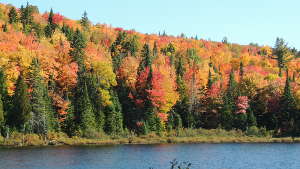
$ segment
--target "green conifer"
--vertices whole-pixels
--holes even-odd
[[[30,100],[28,92],[28,87],[24,80],[22,73],[21,73],[18,78],[16,85],[16,89],[14,94],[13,97],[13,106],[12,110],[8,116],[8,124],[9,122],[10,126],[15,127],[19,129],[24,129],[25,123],[26,125],[31,117],[31,107]]]
[[[17,22],[18,20],[18,15],[16,10],[15,7],[11,7],[11,8],[8,15],[9,17],[9,21],[8,19],[9,24],[12,24]]]

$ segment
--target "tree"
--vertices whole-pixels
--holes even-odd
[[[12,110],[8,116],[8,124],[13,127],[15,127],[18,129],[24,129],[24,127],[28,122],[31,117],[31,107],[30,100],[28,92],[28,87],[24,80],[22,73],[21,73],[18,78],[16,85],[16,89],[14,94],[13,97],[13,106]]]
[[[235,80],[234,71],[232,70],[229,77],[229,80],[227,89],[223,97],[223,106],[221,115],[220,120],[222,127],[228,130],[232,129],[233,121],[233,114],[235,103],[235,91],[237,84]]]
[[[127,56],[127,52],[128,52],[125,47],[127,35],[127,33],[125,32],[120,31],[116,39],[112,44],[110,47],[110,52],[112,57],[113,67],[115,69],[113,69],[115,73],[117,72],[121,64],[123,59]]]
[[[189,60],[189,65],[192,72],[191,74],[191,78],[190,83],[188,87],[190,88],[189,98],[189,102],[187,120],[188,127],[190,128],[194,126],[194,116],[196,101],[196,96],[198,88],[197,89],[196,80],[196,75],[199,69],[200,58],[197,54],[196,49],[192,48],[194,49],[188,49],[187,52],[187,56]]]
[[[54,116],[54,112],[52,107],[52,103],[48,95],[48,91],[43,81],[43,79],[40,74],[41,72],[39,63],[38,59],[34,58],[32,62],[31,67],[30,82],[32,91],[31,94],[31,102],[32,112],[33,130],[35,133],[42,134],[46,135],[48,131],[53,129],[54,127],[53,121]]]
[[[249,101],[247,96],[240,96],[237,98],[236,105],[236,112],[234,114],[234,121],[233,125],[236,129],[240,129],[244,131],[246,130],[247,126],[248,119],[247,112],[247,111],[249,107]]]
[[[62,26],[61,30],[65,35],[68,41],[72,42],[74,33],[74,30],[72,29],[64,23],[63,22],[63,26]]]
[[[254,115],[252,110],[251,109],[250,107],[249,110],[247,114],[247,125],[248,127],[257,126],[256,117]]]
[[[18,15],[16,10],[15,7],[11,7],[11,8],[8,14],[9,18],[8,22],[11,24],[18,22]]]
[[[7,111],[10,111],[11,105],[11,98],[8,93],[6,81],[7,79],[4,73],[4,70],[2,69],[0,69],[0,90],[1,100],[3,105],[4,115],[7,115],[5,114],[9,112]]]
[[[21,13],[20,20],[23,26],[23,32],[27,33],[30,32],[30,26],[33,22],[33,18],[32,13],[33,15],[33,8],[32,8],[27,1],[27,4],[25,8],[24,8],[22,4],[20,11],[21,11]]]
[[[240,62],[239,70],[240,82],[243,78],[244,74],[244,67],[243,62]]]
[[[141,56],[143,59],[140,64],[138,68],[138,76],[143,70],[144,72],[145,68],[150,67],[152,64],[152,60],[150,48],[149,44],[145,44],[143,47],[142,51],[141,52]]]
[[[181,58],[183,57],[179,57],[179,58],[175,65],[176,67],[176,77],[177,91],[179,94],[179,99],[175,105],[174,108],[176,110],[174,111],[179,113],[182,120],[182,123],[183,127],[188,127],[189,121],[188,123],[189,115],[188,109],[189,107],[187,89],[187,87],[184,80],[184,75],[186,71],[183,59]]]
[[[285,85],[284,92],[280,99],[279,104],[280,108],[279,121],[279,125],[278,125],[281,130],[282,134],[295,134],[297,116],[299,116],[298,113],[298,111],[296,105],[295,99],[292,93],[290,85],[290,80],[288,74],[288,70],[287,72],[286,82]]]
[[[174,45],[171,43],[169,43],[166,47],[161,49],[161,51],[165,56],[169,56],[171,66],[172,65],[174,64],[174,55],[176,50],[175,49]]]
[[[209,71],[208,76],[207,89],[211,89],[213,84],[212,74],[211,73],[210,68]]]
[[[96,73],[88,73],[87,79],[87,83],[88,91],[92,106],[93,106],[93,112],[95,115],[96,122],[96,126],[98,131],[102,131],[104,130],[105,120],[105,113],[104,115],[105,106],[103,106],[101,102],[103,99],[99,90],[101,88],[101,84],[99,83],[100,79]]]
[[[7,32],[7,24],[3,24],[2,26],[2,30],[3,32]]]
[[[81,30],[77,29],[76,30],[72,38],[72,40],[70,44],[72,49],[70,52],[70,54],[77,63],[79,68],[79,73],[80,73],[85,69],[84,62],[84,50],[83,50],[86,46],[86,41],[83,35],[80,31]]]
[[[81,24],[85,30],[88,30],[89,28],[90,22],[87,16],[87,12],[85,10],[83,14],[83,15],[80,21]]]
[[[82,96],[78,98],[77,103],[78,108],[77,110],[79,115],[80,127],[83,132],[84,136],[86,131],[87,132],[95,131],[96,128],[95,115],[94,115],[92,106],[88,93],[88,91],[86,83],[84,83],[83,89],[82,93],[84,94]]]
[[[2,96],[0,93],[0,136],[2,131],[1,130],[4,125],[5,121],[4,116],[5,112],[4,114],[4,108],[2,100]]]
[[[53,17],[54,16],[53,12],[52,8],[51,8],[48,18],[48,23],[46,27],[45,28],[45,33],[46,37],[51,38],[53,34],[54,33],[56,28],[57,28],[57,24],[55,22],[54,24]]]
[[[222,42],[224,44],[228,44],[228,39],[225,35],[225,37],[223,37]]]
[[[275,43],[275,47],[274,48],[273,53],[275,56],[276,57],[272,56],[271,55],[271,59],[275,59],[277,61],[279,70],[279,73],[278,73],[281,78],[282,74],[282,68],[283,70],[286,66],[286,64],[294,58],[293,54],[288,47],[286,42],[281,38],[277,38]]]
[[[111,96],[111,102],[113,103],[107,106],[105,111],[106,117],[105,131],[109,134],[115,135],[116,134],[120,134],[123,130],[123,122],[122,109],[116,93],[115,92],[111,90],[110,92]]]

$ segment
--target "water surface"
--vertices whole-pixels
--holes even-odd
[[[157,145],[127,145],[105,146],[91,146],[69,147],[53,147],[31,148],[0,148],[0,169],[147,169],[151,167],[155,169],[169,169],[169,162],[175,158],[181,161],[188,161],[192,163],[192,169],[300,169],[300,144],[278,144],[179,144]]]

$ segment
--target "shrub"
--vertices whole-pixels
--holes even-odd
[[[246,135],[249,136],[263,137],[267,137],[271,136],[271,132],[273,131],[267,131],[266,128],[258,128],[255,126],[251,126],[253,127],[249,127],[246,131]]]

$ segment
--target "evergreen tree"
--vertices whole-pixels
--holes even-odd
[[[250,109],[252,108],[249,108],[249,112],[247,114],[247,125],[248,127],[257,126],[256,117],[254,115],[252,110]]]
[[[48,18],[48,23],[46,27],[45,28],[45,33],[46,37],[51,38],[53,34],[54,33],[56,28],[57,28],[57,26],[53,21],[53,14],[54,16],[53,11],[51,8]]]
[[[85,132],[88,132],[95,131],[96,127],[95,116],[93,112],[93,108],[88,94],[88,91],[86,83],[84,83],[83,89],[82,93],[84,94],[82,96],[78,98],[77,102],[78,110],[77,110],[79,114],[80,127],[84,134],[85,136]]]
[[[9,18],[9,21],[8,19],[9,24],[12,24],[18,22],[18,15],[16,10],[15,7],[11,7],[11,8],[8,14]]]
[[[123,118],[122,113],[121,106],[116,93],[112,90],[110,91],[112,104],[106,107],[106,111],[105,112],[106,116],[105,127],[105,131],[110,134],[118,134],[122,132],[123,130]]]
[[[87,16],[87,12],[85,10],[83,14],[83,15],[80,21],[81,24],[85,30],[88,30],[89,28],[90,22]]]
[[[187,120],[192,119],[188,116],[190,115],[188,111],[189,106],[188,101],[187,88],[183,78],[186,71],[184,65],[184,63],[182,57],[179,57],[178,61],[177,61],[175,66],[176,68],[176,82],[178,87],[176,89],[179,94],[180,97],[174,107],[175,110],[174,111],[179,113],[180,116],[182,120],[182,123],[183,127],[188,127],[188,123],[192,123]]]
[[[21,12],[20,20],[23,26],[23,32],[27,33],[30,32],[31,27],[30,29],[30,27],[33,22],[33,18],[32,13],[33,15],[33,10],[31,6],[30,6],[28,2],[27,3],[27,4],[25,8],[22,5],[20,10]]]
[[[119,68],[121,65],[123,59],[127,56],[127,52],[124,47],[126,43],[127,34],[126,32],[122,32],[120,31],[116,39],[112,44],[110,47],[110,52],[112,57],[113,67],[114,72],[116,72]]]
[[[60,128],[61,126],[62,131],[66,133],[69,136],[74,136],[75,134],[76,129],[77,131],[77,127],[74,119],[75,119],[74,105],[72,101],[70,100],[69,99],[68,95],[66,95],[66,99],[64,99],[68,102],[69,102],[68,108],[67,110],[68,114],[66,115],[66,119],[62,122]]]
[[[11,106],[11,98],[8,94],[8,92],[6,82],[6,77],[5,77],[3,69],[0,69],[0,94],[2,99],[1,99],[3,104],[3,108],[5,113],[4,115],[6,115],[6,113],[10,110]]]
[[[13,106],[12,110],[8,116],[8,124],[13,127],[15,127],[19,129],[24,129],[24,126],[28,123],[30,118],[31,118],[31,107],[30,100],[28,92],[28,87],[24,80],[22,73],[21,73],[18,78],[16,85],[16,89],[13,98]]]
[[[61,30],[65,35],[68,41],[72,42],[74,33],[73,29],[71,29],[68,25],[67,26],[64,22],[62,27]]]
[[[126,40],[124,47],[125,56],[129,55],[128,54],[129,52],[131,56],[136,56],[136,54],[138,51],[138,39],[137,35],[134,35],[130,37]]]
[[[244,67],[243,62],[240,62],[240,68],[239,66],[240,70],[239,69],[240,82],[243,78],[244,74]]]
[[[155,40],[153,48],[153,57],[156,58],[157,58],[158,54],[158,50],[157,43]]]
[[[277,38],[275,43],[275,47],[274,48],[273,53],[275,56],[274,58],[272,55],[271,59],[275,59],[277,62],[279,70],[279,75],[281,78],[282,74],[282,69],[284,69],[285,68],[287,63],[293,59],[293,57],[289,57],[293,55],[293,52],[290,51],[289,47],[288,47],[286,42],[281,38]]]
[[[2,26],[2,30],[3,32],[7,32],[7,24],[3,24]]]
[[[2,132],[1,130],[3,127],[5,123],[4,115],[5,113],[4,112],[4,108],[2,100],[2,96],[0,93],[0,137]]]
[[[227,89],[223,97],[223,105],[222,112],[220,118],[220,120],[222,127],[228,130],[232,129],[233,121],[234,119],[233,114],[235,103],[236,93],[235,91],[237,84],[235,80],[234,72],[232,70],[230,74],[230,75]]]
[[[182,120],[179,114],[177,113],[172,109],[168,114],[169,114],[168,119],[168,125],[167,123],[168,130],[174,129],[178,129],[182,128]]]
[[[245,131],[247,127],[247,114],[241,113],[240,114],[236,114],[232,117],[234,117],[233,124],[233,126],[234,128],[239,129],[243,131]]]
[[[208,78],[207,89],[211,89],[213,84],[212,74],[211,73],[210,68],[209,71]]]
[[[287,76],[284,91],[283,95],[281,96],[279,104],[280,108],[279,121],[279,125],[278,125],[283,133],[281,134],[294,134],[296,126],[295,122],[296,122],[298,114],[295,99],[292,93],[290,85],[290,80],[288,74],[288,70],[287,72]]]
[[[144,71],[146,67],[150,67],[152,64],[152,60],[151,53],[150,49],[149,44],[145,44],[143,47],[143,48],[141,52],[141,56],[143,59],[139,65],[138,70],[138,75],[143,71]]]
[[[48,95],[48,91],[43,81],[43,79],[40,74],[41,70],[39,64],[38,59],[34,58],[32,62],[31,67],[30,82],[32,90],[31,95],[31,103],[33,115],[32,119],[33,121],[33,130],[35,133],[42,134],[47,134],[47,132],[54,129],[55,128],[54,111],[52,105],[52,101]]]
[[[100,81],[96,74],[92,74],[94,73],[89,73],[87,83],[88,91],[93,108],[93,111],[95,115],[96,121],[97,130],[99,131],[103,131],[104,130],[105,118],[104,110],[104,106],[102,106],[101,99],[102,99],[99,92],[99,88],[101,88],[101,86],[99,82]]]
[[[77,63],[79,67],[79,73],[83,73],[81,72],[84,71],[85,67],[84,64],[84,50],[83,50],[86,46],[86,41],[83,35],[80,31],[81,30],[77,29],[76,30],[72,38],[72,40],[70,44],[72,48],[72,51],[71,49],[70,54]]]

